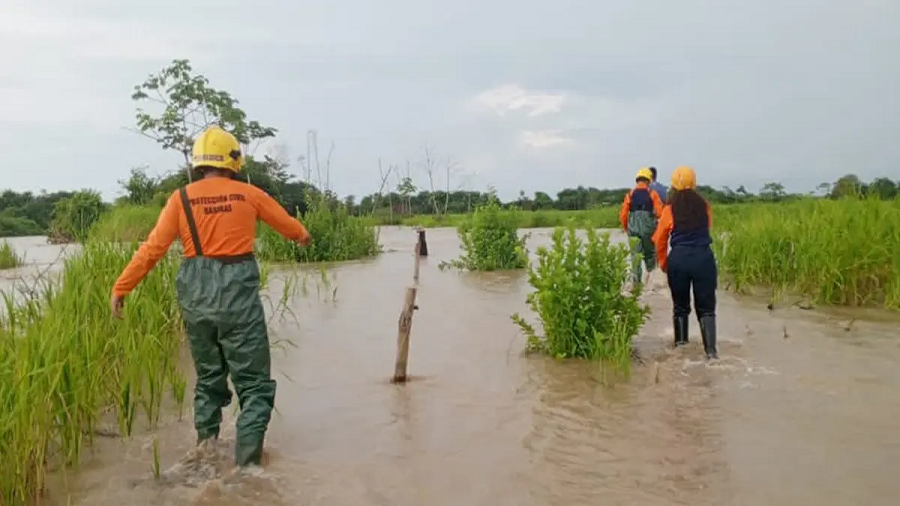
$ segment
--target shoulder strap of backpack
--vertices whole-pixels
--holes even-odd
[[[186,187],[181,187],[179,191],[182,204],[194,246],[196,255],[202,257],[203,253],[202,247],[199,238],[199,234],[196,225],[195,219],[190,204],[188,196],[186,191]]]

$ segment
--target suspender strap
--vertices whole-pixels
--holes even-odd
[[[183,208],[187,221],[195,251],[196,256],[200,257],[204,256],[201,244],[200,243],[199,236],[195,221],[194,214],[193,214],[185,187],[181,187],[179,191]]]

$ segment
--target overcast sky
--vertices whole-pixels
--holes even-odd
[[[566,186],[616,187],[630,185],[638,167],[654,164],[665,183],[676,164],[693,164],[701,184],[757,187],[776,180],[791,190],[806,191],[851,171],[866,179],[883,175],[900,180],[900,1],[892,0],[554,0],[453,0],[324,0],[159,0],[141,3],[118,0],[1,0],[0,5],[0,186],[21,190],[95,188],[111,199],[131,167],[148,164],[151,174],[175,169],[181,157],[126,129],[135,124],[131,88],[175,58],[186,58],[217,87],[233,93],[250,117],[281,130],[277,142],[295,159],[306,151],[306,130],[317,129],[322,159],[334,141],[331,186],[340,194],[368,194],[379,187],[378,163],[412,164],[412,176],[421,188],[429,183],[417,166],[425,143],[455,164],[450,187],[481,189],[493,184],[505,198],[542,189],[552,194]]]

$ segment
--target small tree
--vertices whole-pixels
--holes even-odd
[[[458,259],[439,264],[442,269],[449,267],[474,271],[488,271],[525,268],[528,264],[528,256],[526,246],[528,234],[520,238],[518,234],[519,213],[518,209],[503,210],[495,194],[491,194],[487,203],[477,206],[472,216],[458,228],[458,234],[462,243],[463,255]]]
[[[551,248],[542,247],[537,250],[538,262],[529,271],[529,283],[536,290],[527,296],[528,305],[537,314],[545,335],[540,337],[534,327],[518,314],[510,316],[527,336],[529,349],[546,353],[557,358],[584,358],[604,360],[627,372],[629,368],[632,339],[649,316],[650,310],[638,300],[641,290],[639,285],[629,293],[622,291],[629,276],[629,248],[624,244],[611,245],[608,234],[598,235],[594,229],[588,229],[586,242],[577,237],[573,224],[568,229],[558,228],[553,232]]]
[[[160,144],[165,149],[172,149],[182,153],[189,181],[192,177],[189,170],[191,153],[196,136],[211,125],[217,125],[235,135],[241,144],[245,155],[249,153],[252,142],[274,137],[277,132],[275,128],[263,126],[258,121],[248,121],[245,112],[238,107],[238,101],[227,92],[211,87],[207,78],[199,74],[194,74],[188,59],[177,59],[157,74],[152,74],[141,84],[135,86],[132,98],[135,102],[151,102],[162,109],[156,116],[137,106],[136,111],[137,131]]]
[[[92,190],[83,190],[74,194],[70,197],[59,201],[56,205],[53,219],[50,226],[49,237],[52,242],[83,242],[87,239],[89,230],[99,218],[106,208],[99,192]]]
[[[146,205],[152,202],[156,194],[159,190],[159,178],[147,176],[146,167],[131,168],[130,177],[126,180],[117,181],[122,188],[124,194],[121,200],[125,203],[133,205]]]

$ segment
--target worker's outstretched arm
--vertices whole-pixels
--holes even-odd
[[[251,187],[256,191],[253,191],[253,203],[258,213],[260,219],[278,232],[287,239],[302,243],[307,243],[310,239],[310,235],[304,225],[287,213],[281,205],[265,192],[255,187]]]
[[[632,192],[630,190],[624,198],[623,203],[620,210],[619,217],[622,228],[627,232],[628,216],[630,209]]]
[[[708,218],[708,225],[711,233],[713,225],[713,219],[711,207],[708,201],[706,203],[706,207]]]
[[[667,272],[667,260],[669,240],[673,226],[673,218],[670,206],[665,206],[662,210],[658,224],[652,238],[656,250],[657,260],[662,271]]]
[[[135,253],[130,262],[120,275],[113,288],[113,295],[117,297],[123,297],[131,292],[135,288],[166,253],[175,239],[178,235],[179,227],[179,217],[180,201],[176,192],[169,198],[158,219],[157,223],[144,242]]]

